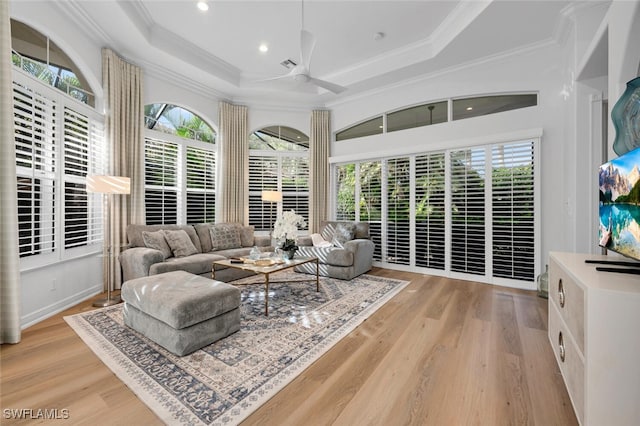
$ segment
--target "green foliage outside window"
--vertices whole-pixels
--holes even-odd
[[[210,143],[215,143],[216,135],[213,129],[200,117],[185,109],[175,105],[161,103],[145,105],[145,126],[150,129],[170,134],[174,134],[183,138]]]

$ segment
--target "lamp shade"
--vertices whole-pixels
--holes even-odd
[[[116,194],[130,194],[130,178],[126,177],[102,175],[88,175],[86,178],[86,192],[91,193]]]
[[[262,201],[273,202],[281,202],[282,200],[282,192],[278,191],[271,191],[266,190],[262,191],[261,196]]]

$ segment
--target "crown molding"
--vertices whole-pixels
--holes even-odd
[[[169,54],[187,63],[234,85],[238,86],[240,82],[240,71],[239,69],[211,54],[187,40],[169,31],[160,26],[156,25],[151,28],[151,37],[150,42],[152,46]]]
[[[432,34],[432,46],[434,56],[441,52],[447,46],[477,18],[494,0],[483,0],[485,1],[459,2],[453,12],[448,15]]]
[[[392,90],[409,86],[436,78],[445,75],[482,65],[491,62],[503,60],[515,56],[519,56],[556,45],[556,41],[552,38],[527,45],[518,47],[471,61],[441,69],[412,78],[399,81],[399,82],[386,85],[373,89],[360,92],[351,96],[342,97],[334,101],[328,101],[324,104],[326,108],[332,108],[365,98],[386,93]]]
[[[150,14],[147,9],[143,4],[141,0],[127,1],[118,0],[118,5],[125,13],[131,21],[132,23],[148,42],[150,42],[150,37],[151,29],[154,24],[154,22]]]
[[[239,85],[241,71],[236,67],[201,48],[195,44],[154,21],[148,10],[140,0],[130,1],[120,1],[119,4],[134,25],[150,45],[206,72],[237,86]]]
[[[108,33],[94,20],[89,15],[81,4],[82,2],[75,0],[68,0],[64,2],[51,2],[53,6],[59,10],[64,15],[68,17],[87,38],[99,45],[102,44],[114,45],[114,41]]]
[[[178,82],[180,87],[199,95],[205,94],[210,97],[220,100],[233,98],[233,96],[227,93],[217,90],[210,86],[187,77],[183,74],[181,74],[155,63],[146,61],[134,60],[142,68],[144,73],[150,76],[174,85]]]
[[[576,20],[576,16],[580,13],[588,9],[605,5],[611,4],[613,0],[591,0],[593,1],[577,2],[572,2],[562,9],[560,16],[560,19],[554,30],[553,38],[560,44],[564,45],[573,31],[575,31]]]
[[[325,75],[320,78],[347,85],[352,82],[364,80],[411,65],[434,58],[441,51],[491,4],[493,0],[460,2],[450,14],[446,17],[429,37],[387,52],[372,58],[360,62],[336,72]]]
[[[231,99],[231,102],[250,106],[253,108],[269,111],[278,112],[298,113],[302,110],[324,109],[324,106],[319,106],[318,102],[311,99],[292,99],[297,95],[293,94],[291,98],[287,97],[283,97],[281,93],[277,96],[264,94],[263,96],[258,95],[236,96]]]

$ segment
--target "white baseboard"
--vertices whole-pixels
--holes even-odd
[[[93,287],[89,288],[51,304],[36,311],[28,314],[21,317],[21,329],[23,330],[54,315],[91,298],[102,292],[102,283]]]

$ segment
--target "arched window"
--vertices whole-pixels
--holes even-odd
[[[298,130],[284,126],[269,126],[256,131],[250,135],[249,142],[250,147],[249,164],[249,225],[253,225],[257,231],[271,231],[277,217],[284,211],[293,210],[304,217],[308,223],[309,203],[309,157],[308,148],[309,140],[308,136]],[[278,191],[282,193],[282,202],[271,202],[262,200],[262,191]]]
[[[105,173],[106,157],[104,142],[104,116],[94,110],[94,97],[86,89],[86,81],[73,62],[55,43],[34,29],[11,19],[13,71],[13,104],[15,136],[18,212],[19,253],[26,267],[48,264],[98,249],[103,238],[101,200],[98,195],[90,196],[86,193],[86,175]]]
[[[182,107],[164,103],[145,105],[145,124],[147,129],[145,133],[145,203],[147,224],[185,224],[211,222],[215,221],[216,162],[215,145],[216,133],[201,117]]]
[[[69,58],[63,50],[47,37],[29,26],[11,18],[12,52],[12,63],[18,68],[51,86],[88,105],[95,106],[95,97],[90,91],[87,81],[73,61]]]
[[[181,107],[163,103],[145,105],[145,126],[149,129],[178,136],[187,139],[211,143],[215,143],[216,135],[215,131],[199,116]]]

